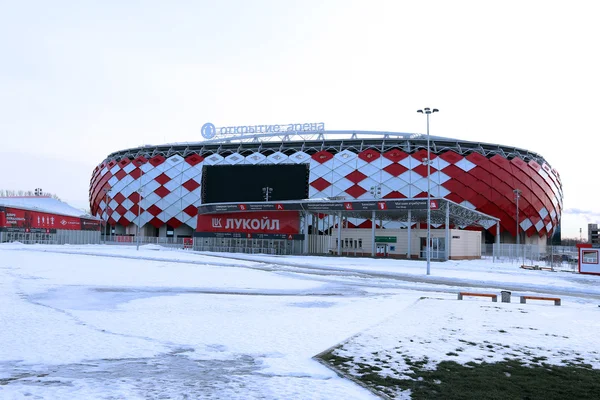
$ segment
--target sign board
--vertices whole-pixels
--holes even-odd
[[[196,232],[229,233],[250,234],[277,234],[281,235],[294,234],[299,234],[300,230],[300,217],[298,212],[293,211],[275,212],[252,212],[233,214],[221,214],[199,215],[197,221],[197,225]]]
[[[422,210],[427,210],[427,199],[404,200],[403,201],[396,200],[348,201],[314,201],[275,203],[254,203],[246,204],[242,203],[236,204],[229,203],[225,204],[221,204],[201,205],[198,209],[198,214],[227,213],[233,212],[262,211],[297,211],[320,212],[349,211],[375,211]],[[439,200],[431,200],[431,210],[439,210]]]
[[[378,243],[397,243],[397,237],[395,236],[375,236],[375,242]]]
[[[578,256],[579,273],[585,274],[589,274],[600,275],[600,248],[596,248],[589,244],[577,244],[578,249],[579,257]]]
[[[44,212],[8,207],[0,207],[0,230],[15,232],[50,233],[56,233],[57,230],[88,230],[97,231],[101,229],[101,221],[70,216],[65,216]]]
[[[325,132],[325,125],[323,122],[317,123],[307,123],[259,125],[240,126],[218,127],[209,122],[204,124],[201,128],[201,135],[208,140],[212,139],[218,136],[223,138],[230,137],[235,137],[235,135],[260,134],[266,134],[270,133],[277,134],[290,134],[306,132]]]

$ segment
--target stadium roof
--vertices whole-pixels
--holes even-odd
[[[21,197],[0,197],[0,207],[9,207],[54,214],[59,215],[77,217],[97,220],[99,219],[81,210],[75,208],[59,200],[45,196],[23,196]]]

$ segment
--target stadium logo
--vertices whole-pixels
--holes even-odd
[[[65,226],[67,223],[67,221],[63,219],[60,221],[61,225]]]
[[[216,128],[214,124],[210,123],[206,123],[202,126],[201,131],[201,135],[206,139],[211,139],[215,137],[216,135]]]

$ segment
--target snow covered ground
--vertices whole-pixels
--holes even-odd
[[[518,342],[558,363],[564,354],[547,352],[552,346],[579,353],[591,363],[596,363],[600,345],[592,336],[600,327],[600,277],[554,272],[521,270],[515,265],[476,261],[432,263],[432,276],[425,276],[425,262],[342,258],[199,253],[144,246],[138,251],[128,246],[53,246],[0,244],[0,398],[87,399],[331,399],[335,398],[362,399],[376,398],[370,392],[338,376],[311,357],[343,342],[345,350],[364,357],[358,345],[393,349],[399,340],[426,338],[430,343],[405,347],[414,356],[428,354],[431,359],[457,349],[457,340],[499,343],[498,334],[507,345]],[[546,304],[501,304],[478,299],[456,300],[456,291],[471,287],[471,291],[511,290],[515,296],[524,293],[561,294],[563,307]],[[466,346],[454,359],[463,362],[490,355],[487,346]],[[542,341],[533,332],[551,332]],[[541,350],[528,344],[538,342]]]

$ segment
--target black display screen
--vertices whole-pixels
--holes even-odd
[[[202,203],[242,202],[265,201],[268,193],[268,201],[299,200],[308,198],[309,164],[279,164],[277,165],[227,165],[207,166],[203,167],[201,198]]]

